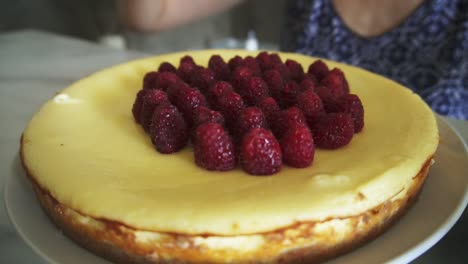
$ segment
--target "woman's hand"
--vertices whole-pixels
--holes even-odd
[[[154,32],[167,30],[190,22],[225,10],[241,2],[243,0],[189,0],[191,1],[183,0],[119,0],[118,5],[119,15],[121,20],[126,27],[131,30],[145,32]]]

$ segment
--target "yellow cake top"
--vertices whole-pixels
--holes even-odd
[[[355,136],[349,145],[337,150],[317,150],[313,166],[303,169],[283,167],[281,171],[273,176],[259,177],[246,174],[240,168],[229,172],[213,172],[198,168],[194,162],[192,148],[188,147],[176,154],[165,155],[157,152],[141,127],[135,123],[131,111],[132,105],[145,73],[156,69],[161,62],[167,61],[177,65],[184,52],[143,59],[103,70],[77,82],[59,93],[36,113],[24,131],[22,143],[22,155],[24,163],[35,180],[60,202],[82,213],[95,217],[118,221],[139,229],[197,234],[235,235],[269,231],[290,225],[300,221],[321,220],[358,214],[404,193],[413,178],[436,150],[439,141],[437,126],[433,113],[420,97],[397,83],[363,70],[342,64],[326,61],[330,67],[338,67],[345,72],[352,92],[359,96],[365,108],[365,125],[363,131]],[[226,60],[236,55],[245,56],[255,54],[243,51],[212,50],[189,53],[198,64],[207,65],[210,55],[219,54]],[[316,59],[304,55],[280,53],[280,57],[295,59],[306,67]]]

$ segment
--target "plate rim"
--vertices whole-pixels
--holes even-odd
[[[468,203],[468,184],[465,188],[465,192],[456,208],[448,218],[442,223],[438,229],[434,232],[425,240],[409,249],[404,253],[386,263],[392,264],[401,263],[408,263],[413,260],[427,251],[442,239],[453,227],[460,218],[463,213],[467,207]],[[463,147],[465,159],[468,161],[468,147],[467,142],[465,142],[458,131],[441,115],[435,114],[438,125],[439,127],[441,122],[442,123],[449,128],[451,132],[455,134],[458,142]],[[412,252],[420,252],[418,254]]]
[[[9,201],[11,196],[10,192],[14,191],[8,187],[12,185],[13,177],[18,176],[11,173],[6,179],[3,191],[3,204],[6,210],[8,218],[11,224],[14,228],[14,230],[19,236],[23,242],[25,242],[28,247],[36,254],[44,260],[49,263],[56,264],[62,264],[50,258],[48,254],[39,248],[30,238],[21,227],[18,222],[14,219],[13,215],[15,214],[12,210],[11,206]],[[19,153],[17,153],[14,158],[13,162],[21,163],[19,156]],[[30,189],[30,191],[33,191],[32,188],[23,186]],[[37,206],[41,207],[40,206],[37,202]]]

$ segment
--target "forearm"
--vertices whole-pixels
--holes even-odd
[[[126,27],[132,30],[149,32],[156,31],[162,31],[182,25],[198,19],[204,17],[220,12],[229,8],[243,0],[155,0],[119,0],[118,5],[120,19]]]

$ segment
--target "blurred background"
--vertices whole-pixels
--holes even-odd
[[[277,49],[279,44],[280,32],[283,25],[283,14],[286,0],[280,0],[272,1],[264,0],[246,1],[225,12],[169,31],[157,33],[138,33],[126,31],[118,20],[116,0],[18,0],[14,1],[0,0],[2,7],[0,11],[0,33],[28,29],[33,29],[51,32],[99,43],[117,48],[124,48],[156,54],[182,50],[188,50],[208,48],[220,48],[243,47],[249,31],[251,39],[254,35],[261,49]]]

